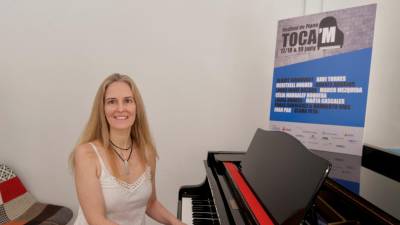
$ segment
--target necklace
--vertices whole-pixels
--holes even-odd
[[[131,157],[132,153],[132,146],[128,147],[130,148],[125,150],[130,150],[130,152],[127,158],[128,159],[124,159],[121,154],[120,155],[116,149],[115,149],[114,145],[111,145],[112,148],[111,148],[123,162],[124,167],[124,171],[125,175],[129,175],[129,166],[128,162]],[[112,143],[111,140],[110,142]]]
[[[132,143],[129,147],[128,145],[128,148],[124,148],[120,147],[115,144],[110,140],[109,140],[111,145],[115,148],[117,148],[117,149],[126,151],[130,149],[131,149],[132,145]]]

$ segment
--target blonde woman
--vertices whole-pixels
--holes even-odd
[[[126,75],[112,74],[105,79],[99,88],[96,95],[89,120],[85,128],[78,144],[71,155],[71,162],[74,169],[74,174],[77,193],[80,206],[74,225],[140,225],[145,224],[145,214],[163,224],[179,225],[183,224],[158,201],[156,196],[155,177],[157,153],[153,142],[150,133],[143,102],[138,89],[132,79]]]

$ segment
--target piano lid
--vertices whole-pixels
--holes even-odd
[[[258,129],[241,163],[241,172],[250,186],[272,218],[279,224],[299,224],[303,219],[314,198],[326,177],[330,169],[330,162],[312,153],[299,141],[290,135],[283,132],[275,131],[267,131]]]

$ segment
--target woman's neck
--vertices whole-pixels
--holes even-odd
[[[131,136],[130,135],[130,131],[126,131],[110,130],[110,139],[113,143],[119,147],[124,148],[129,148],[132,144]]]

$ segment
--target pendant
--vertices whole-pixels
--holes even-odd
[[[128,162],[127,160],[123,160],[124,168],[125,175],[129,175],[129,171]]]

